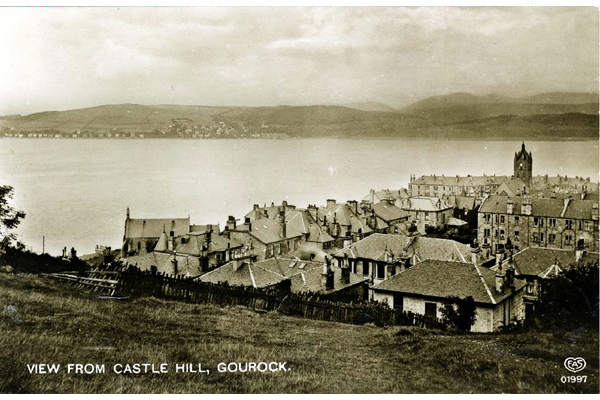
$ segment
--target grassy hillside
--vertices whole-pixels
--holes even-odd
[[[37,113],[21,117],[0,118],[0,130],[11,134],[36,132],[73,134],[77,131],[94,136],[118,130],[120,134],[143,133],[148,137],[220,137],[224,138],[257,137],[263,134],[286,134],[279,136],[304,137],[384,138],[415,139],[464,139],[509,140],[528,138],[530,140],[581,139],[585,140],[597,138],[598,100],[592,94],[578,93],[550,93],[518,99],[494,95],[478,96],[466,93],[430,97],[398,111],[381,103],[353,103],[346,106],[325,106],[225,107],[183,106],[170,105],[150,106],[130,104],[102,106],[76,110]],[[552,126],[555,121],[559,126]]]
[[[72,132],[78,130],[86,130],[92,132],[99,130],[107,131],[114,128],[135,132],[167,129],[174,119],[189,119],[195,124],[208,124],[212,123],[214,115],[227,110],[227,108],[192,106],[166,105],[150,106],[131,104],[123,104],[121,105],[109,105],[82,109],[62,111],[54,111],[31,114],[23,117],[18,120],[13,119],[5,121],[0,125],[9,126],[14,126],[18,129],[25,130],[37,130],[54,129],[64,132]]]
[[[411,328],[382,328],[329,323],[282,316],[276,313],[258,314],[239,307],[227,309],[147,298],[128,300],[103,299],[88,293],[83,293],[38,275],[0,275],[0,393],[383,393],[556,393],[598,393],[598,333],[583,332],[531,334],[457,335]],[[219,373],[216,368],[219,362],[250,362],[286,362],[287,372],[265,373]],[[165,374],[115,374],[112,369],[116,363],[169,363],[171,372]],[[587,383],[560,383],[561,376],[567,375],[562,362],[569,356],[583,356],[587,362],[587,368],[577,375],[587,375]],[[67,363],[105,364],[105,374],[67,374]],[[55,374],[29,374],[27,363],[61,363],[61,370]],[[201,363],[203,369],[211,369],[210,375],[173,372],[175,363]]]

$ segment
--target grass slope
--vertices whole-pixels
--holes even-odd
[[[598,333],[575,332],[564,336],[548,334],[494,335],[470,335],[458,336],[411,328],[382,328],[321,322],[283,316],[276,313],[260,314],[241,308],[222,308],[146,298],[123,301],[101,299],[92,294],[75,291],[66,285],[41,276],[0,274],[0,393],[358,393],[463,393],[476,392],[547,393],[598,392]],[[115,374],[111,367],[117,363],[145,363],[202,363],[202,367],[211,369],[211,375],[178,373],[158,374]],[[218,362],[274,361],[287,362],[288,372],[266,373],[219,373],[216,369]],[[562,361],[569,356],[584,356],[587,363],[587,384],[562,384],[559,379],[566,374]],[[66,374],[67,363],[106,364],[106,374]],[[29,374],[26,365],[32,363],[61,363],[61,371],[56,374]]]

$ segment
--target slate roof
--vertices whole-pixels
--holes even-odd
[[[461,298],[472,296],[476,303],[491,304],[496,304],[511,296],[512,292],[507,288],[500,293],[495,290],[495,272],[486,269],[486,268],[469,263],[432,260],[426,260],[411,267],[372,287],[373,291],[382,290],[442,298],[450,296],[456,296]],[[515,278],[515,290],[519,290],[527,284],[523,281]]]
[[[138,265],[136,266],[143,270],[150,270],[153,265],[157,267],[157,272],[164,272],[170,274],[174,273],[172,263],[173,255],[169,253],[152,252],[129,257],[125,260],[130,264]],[[185,275],[193,277],[201,274],[201,268],[199,258],[182,254],[176,254],[178,275]]]
[[[517,253],[512,256],[512,263],[518,275],[537,276],[541,276],[548,275],[548,270],[553,266],[558,265],[562,270],[576,262],[576,252],[572,250],[529,247]],[[580,261],[581,263],[598,262],[600,254],[586,251]],[[507,267],[510,263],[510,258],[505,260],[501,264],[503,268]],[[493,266],[491,270],[496,270],[498,266]]]
[[[307,241],[321,243],[326,243],[334,240],[311,216],[307,210],[294,209],[287,212],[286,215],[286,223],[288,230],[289,228],[307,235]]]
[[[475,202],[476,202],[476,198],[472,196],[462,196],[450,195],[446,195],[441,198],[449,205],[454,208],[471,210],[476,207]]]
[[[501,195],[504,193],[509,196],[513,196],[524,193],[524,190],[526,190],[527,186],[524,181],[519,178],[512,178],[512,179],[504,181],[498,188],[495,193]]]
[[[282,230],[282,226],[279,222],[274,220],[261,218],[261,219],[253,221],[251,224],[252,230],[250,234],[263,243],[268,244],[277,242],[284,240]],[[297,231],[290,227],[286,226],[286,238],[288,239],[302,236],[302,233]]]
[[[460,177],[446,176],[428,175],[430,176],[422,176],[416,179],[412,183],[412,185],[450,186],[476,186],[499,185],[504,181],[511,179],[510,176],[458,176]]]
[[[398,257],[403,254],[410,256],[415,255],[418,261],[422,261],[427,259],[444,260],[454,260],[468,262],[471,260],[471,247],[452,240],[425,237],[398,235],[396,234],[381,234],[375,233],[336,252],[334,256],[343,258],[346,253],[349,258],[361,258],[373,260],[384,261],[386,248],[394,257]]]
[[[274,285],[286,279],[291,279],[291,291],[296,293],[305,292],[312,292],[331,293],[368,280],[367,278],[350,273],[350,284],[343,284],[340,279],[341,273],[340,268],[332,266],[334,273],[334,289],[325,292],[321,284],[321,274],[323,270],[324,263],[298,260],[286,258],[272,258],[250,264],[244,261],[236,272],[234,270],[232,261],[200,277],[199,280],[204,282],[221,283],[226,282],[232,285],[252,286],[256,288],[262,288]]]
[[[363,218],[365,216],[360,207],[357,207],[358,215],[355,215],[347,204],[332,204],[327,207],[319,208],[318,212],[318,216],[321,222],[326,216],[327,223],[330,224],[334,222],[334,218],[340,226],[349,226],[352,233],[358,233],[360,228],[361,233],[366,234],[371,233],[372,229],[367,225]],[[378,220],[378,226],[384,225]],[[387,225],[387,223],[384,228],[380,228],[384,230]]]
[[[169,231],[174,230],[175,237],[177,236],[189,233],[190,229],[190,218],[164,218],[162,219],[126,219],[125,234],[125,239],[134,238],[159,238],[163,230]]]
[[[182,253],[194,255],[200,255],[202,252],[202,246],[207,245],[207,252],[209,254],[216,252],[221,252],[225,251],[229,248],[235,248],[243,246],[243,245],[224,236],[219,235],[213,232],[214,233],[210,235],[211,241],[207,244],[206,237],[206,233],[184,235],[176,238],[175,241],[176,244],[175,249],[178,253]],[[185,243],[181,243],[181,238],[185,239]]]
[[[589,200],[582,200],[570,199],[565,209],[565,199],[531,198],[532,207],[532,211],[531,215],[536,216],[576,219],[592,219],[592,208],[595,201]],[[507,204],[509,197],[497,195],[492,195],[484,200],[479,210],[480,213],[494,213],[507,214]],[[513,214],[517,215],[521,215],[521,205],[524,197],[516,196],[509,198],[514,202]]]
[[[401,208],[384,201],[373,205],[372,207],[377,217],[381,218],[386,223],[390,221],[409,217],[409,213]]]
[[[192,225],[191,224],[189,233],[203,233],[207,231],[209,227],[211,228],[213,232],[218,234],[220,231],[220,225],[218,224],[204,224],[202,225]]]
[[[408,200],[405,207],[405,210],[412,211],[425,211],[436,212],[452,208],[450,205],[441,199],[436,197],[413,197]]]
[[[264,288],[275,285],[288,278],[275,272],[262,268],[256,264],[251,264],[238,260],[241,264],[237,270],[234,270],[234,262],[228,263],[200,277],[199,280],[203,282],[214,283],[227,283],[231,285],[251,286],[255,288]]]
[[[371,192],[362,199],[370,202],[373,201],[373,203],[378,203],[385,200],[395,200],[408,198],[409,194],[405,188],[403,188],[396,190],[385,189],[378,191],[372,190],[373,194]],[[371,201],[371,196],[373,198]]]

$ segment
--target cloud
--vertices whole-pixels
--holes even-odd
[[[412,99],[453,91],[515,95],[558,90],[578,91],[595,90],[598,80],[598,21],[596,8],[433,7],[244,7],[191,8],[66,8],[0,9],[0,71],[6,82],[0,102],[0,114],[72,108],[117,102],[225,105],[324,104],[334,102],[379,101],[398,106]]]

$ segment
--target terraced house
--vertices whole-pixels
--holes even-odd
[[[583,249],[594,252],[598,252],[598,202],[592,200],[539,198],[521,197],[510,197],[494,195],[485,199],[478,212],[478,241],[486,253],[492,254],[501,249],[512,246],[513,252],[529,247],[542,247],[558,249]]]
[[[490,176],[474,176],[470,175],[466,176],[460,176],[428,175],[415,179],[413,175],[408,186],[408,191],[412,197],[424,196],[429,197],[440,197],[452,195],[463,196],[481,197],[495,192],[503,182],[512,180],[510,176],[498,176],[494,175]]]

